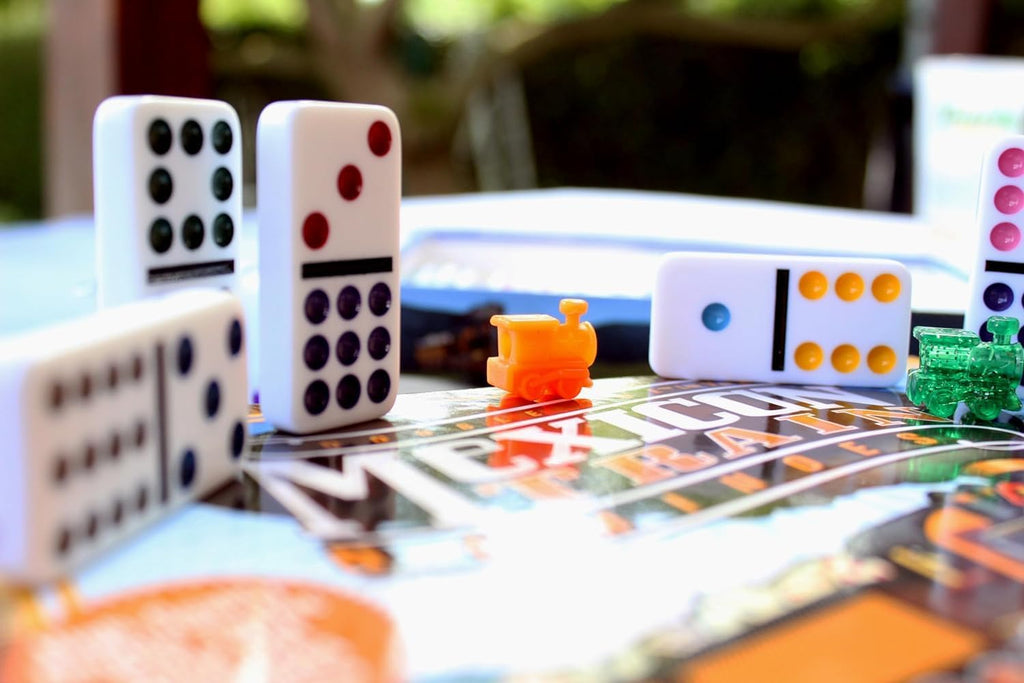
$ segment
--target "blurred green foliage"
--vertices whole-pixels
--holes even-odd
[[[45,22],[45,7],[44,0],[0,0],[0,39],[12,35],[19,36],[27,34],[40,34]]]
[[[42,0],[0,0],[0,129],[3,139],[0,149],[0,222],[38,218],[42,211],[42,67],[42,38],[45,21],[45,8]]]
[[[555,53],[525,69],[524,78],[540,186],[549,187],[568,185],[633,188],[770,199],[847,207],[861,207],[867,149],[886,121],[890,80],[899,58],[899,29],[895,28],[848,44],[811,45],[801,50],[774,50],[745,46],[683,41],[661,37],[635,36]]]
[[[872,4],[875,0],[686,0],[683,4],[690,10],[697,13],[724,16],[790,18],[803,18],[832,16],[846,11],[863,9]]]
[[[544,24],[598,12],[628,0],[473,0],[409,0],[405,3],[407,16],[412,26],[430,36],[457,36],[465,33],[482,31],[506,19],[514,19],[539,24]],[[662,2],[696,14],[726,17],[738,17],[787,18],[828,16],[870,5],[875,0],[645,0],[649,2]]]
[[[452,37],[473,32],[481,32],[503,20],[512,19],[541,24],[603,10],[625,0],[479,0],[472,2],[461,0],[407,0],[405,4],[406,16],[414,29],[433,37]]]
[[[479,32],[507,19],[512,19],[541,24],[598,12],[628,0],[404,0],[403,7],[406,18],[413,29],[433,38],[452,38],[471,32]],[[207,26],[217,30],[260,27],[289,31],[301,31],[308,14],[303,0],[201,0],[202,19]],[[649,2],[663,2],[676,5],[681,9],[704,15],[783,18],[827,16],[871,5],[875,0],[645,0]],[[383,0],[355,0],[361,4],[378,4]]]
[[[227,30],[257,28],[271,28],[285,32],[298,32],[304,27],[308,14],[305,3],[301,0],[200,0],[200,16],[204,25],[213,30]]]
[[[540,184],[638,187],[788,199],[857,206],[866,141],[886,122],[886,97],[899,56],[902,26],[893,25],[870,36],[815,42],[793,50],[761,50],[748,46],[644,36],[623,37],[600,45],[573,46],[525,65],[524,78]],[[393,34],[406,76],[423,80],[442,73],[449,46],[468,34],[483,34],[512,20],[541,27],[591,15],[628,2],[676,7],[692,15],[719,19],[814,20],[867,10],[879,0],[402,0],[402,23]],[[46,0],[0,0],[0,125],[5,141],[0,147],[0,221],[39,217],[42,205],[42,54]],[[309,13],[306,0],[201,0],[202,21],[216,33],[241,35],[260,29],[302,47]],[[1024,56],[1024,0],[996,0],[989,28],[989,53]],[[290,96],[289,84],[281,83],[276,96]],[[388,0],[349,0],[371,6]]]
[[[875,55],[856,54],[847,46],[813,45],[789,57],[753,55],[752,62],[726,50],[723,57],[704,46],[669,45],[670,41],[643,41],[633,46],[624,42],[557,55],[530,68],[526,76],[542,184],[608,184],[729,192],[744,178],[755,181],[754,194],[789,197],[797,184],[808,199],[845,204],[855,203],[855,197],[825,192],[821,164],[804,158],[806,142],[826,135],[824,127],[862,135],[867,122],[877,122],[879,104],[865,88],[865,78],[876,86],[881,75]],[[510,19],[539,26],[594,14],[624,2],[661,2],[697,14],[724,17],[804,18],[825,16],[863,8],[876,0],[403,0],[404,27],[398,32],[407,72],[414,77],[437,72],[438,46],[470,33],[482,33]],[[0,147],[0,221],[38,218],[42,212],[42,52],[46,10],[46,0],[0,0],[0,125],[5,141]],[[241,32],[261,28],[301,37],[308,15],[305,0],[201,0],[203,22],[216,32]],[[785,128],[803,130],[799,137],[781,130],[768,135],[749,122],[776,118],[801,122]],[[778,172],[763,177],[756,159],[764,159],[769,142],[784,161]],[[799,116],[820,103],[830,122],[819,118],[804,122]],[[607,143],[599,149],[583,137],[608,131]],[[702,170],[691,184],[686,176],[695,165]],[[868,61],[872,67],[851,70],[851,65]],[[1024,0],[1003,0],[1006,5],[1024,5]],[[774,76],[758,71],[761,67],[776,69]],[[353,0],[373,5],[384,0]],[[621,121],[635,121],[635,125],[623,127]],[[705,150],[716,139],[719,147]]]

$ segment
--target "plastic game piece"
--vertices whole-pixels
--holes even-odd
[[[1018,320],[1012,317],[992,316],[985,326],[993,341],[984,343],[976,332],[969,330],[915,326],[913,334],[920,342],[920,368],[908,372],[906,393],[909,400],[939,417],[953,416],[960,401],[964,402],[971,413],[984,420],[994,420],[1002,410],[1018,411],[1022,404],[1016,393],[1024,368],[1024,347],[1015,339],[1020,327]]]
[[[789,382],[872,387],[889,386],[902,379],[909,347],[910,311],[910,276],[903,264],[887,259],[813,257],[676,252],[665,255],[657,270],[652,298],[649,362],[656,373],[665,377],[733,381]]]
[[[995,315],[1023,317],[1024,312],[1021,308],[1024,294],[1024,248],[1021,237],[1024,202],[1024,135],[1011,135],[1003,138],[990,148],[984,159],[981,172],[977,215],[978,243],[977,259],[970,278],[968,303],[965,313],[964,328],[977,332],[983,341],[991,341],[991,336],[985,326],[989,317]]]
[[[0,575],[31,582],[49,580],[99,553],[123,537],[164,515],[170,508],[220,487],[235,473],[247,439],[247,382],[243,311],[239,299],[227,292],[198,288],[159,299],[107,309],[94,315],[0,341],[0,431],[4,436],[0,468]]]
[[[564,324],[551,316],[540,314],[491,316],[491,322],[498,330],[498,356],[489,358],[487,364],[487,380],[489,384],[532,401],[537,401],[554,397],[569,399],[576,397],[583,387],[593,386],[588,369],[596,359],[597,343],[596,332],[590,322],[581,322],[580,318],[588,309],[587,301],[578,299],[562,299],[558,308],[565,317]]]
[[[97,293],[100,306],[114,305],[180,288],[199,285],[231,289],[235,287],[239,232],[242,227],[241,176],[241,139],[238,115],[230,105],[221,101],[147,95],[112,97],[99,104],[93,123],[94,198],[97,233]]]
[[[263,412],[271,424],[287,431],[306,433],[335,428],[379,417],[390,410],[396,397],[399,374],[399,319],[398,220],[401,192],[401,146],[398,120],[389,109],[378,106],[305,101],[275,102],[262,111],[257,128],[257,161],[260,252],[260,387]]]

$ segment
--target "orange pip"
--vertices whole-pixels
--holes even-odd
[[[540,314],[491,316],[490,322],[498,329],[498,356],[487,358],[487,380],[489,384],[532,401],[539,401],[556,397],[571,399],[578,395],[582,387],[592,386],[588,368],[595,360],[597,348],[596,332],[591,322],[581,322],[580,318],[588,309],[587,301],[579,299],[562,299],[558,308],[565,317],[565,322],[560,322],[552,316]]]

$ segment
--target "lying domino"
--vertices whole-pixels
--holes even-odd
[[[107,309],[89,317],[0,341],[0,428],[4,441],[0,462],[0,576],[31,583],[53,579],[105,550],[122,538],[164,515],[170,508],[211,491],[231,480],[247,440],[247,379],[242,306],[234,294],[198,288],[159,299]]]
[[[659,265],[653,292],[649,360],[654,372],[666,377],[735,381],[740,380],[887,387],[902,379],[909,347],[910,317],[910,277],[904,265],[887,259],[833,258],[680,252],[667,254]]]
[[[334,428],[375,418],[389,411],[396,397],[399,367],[398,217],[401,194],[400,130],[393,112],[380,106],[303,101],[275,102],[262,111],[257,127],[257,153],[260,295],[260,393],[262,410],[270,423],[284,430],[305,433]]]
[[[229,288],[235,287],[239,234],[242,224],[241,182],[241,140],[237,112],[226,102],[163,96],[118,96],[103,101],[95,112],[93,131],[94,199],[97,230],[97,290],[100,306],[109,306],[188,286],[201,285]]]
[[[1024,204],[1024,135],[1014,135],[1003,138],[989,150],[983,162],[979,191],[977,219],[979,245],[975,267],[971,274],[964,327],[979,334],[984,341],[992,341],[992,335],[986,328],[987,319],[994,314],[1024,318],[1024,248],[1021,244],[1021,232]],[[1019,337],[1024,342],[1024,330]]]

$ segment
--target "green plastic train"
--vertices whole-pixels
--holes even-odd
[[[994,420],[1002,410],[1017,411],[1023,406],[1016,392],[1024,369],[1024,348],[1016,341],[1020,324],[1016,318],[994,315],[987,322],[986,328],[992,336],[992,342],[983,342],[976,332],[960,329],[915,326],[912,334],[920,343],[920,368],[908,372],[906,392],[908,398],[917,405],[923,405],[928,412],[940,417],[951,417],[962,400],[972,414],[984,420]]]

